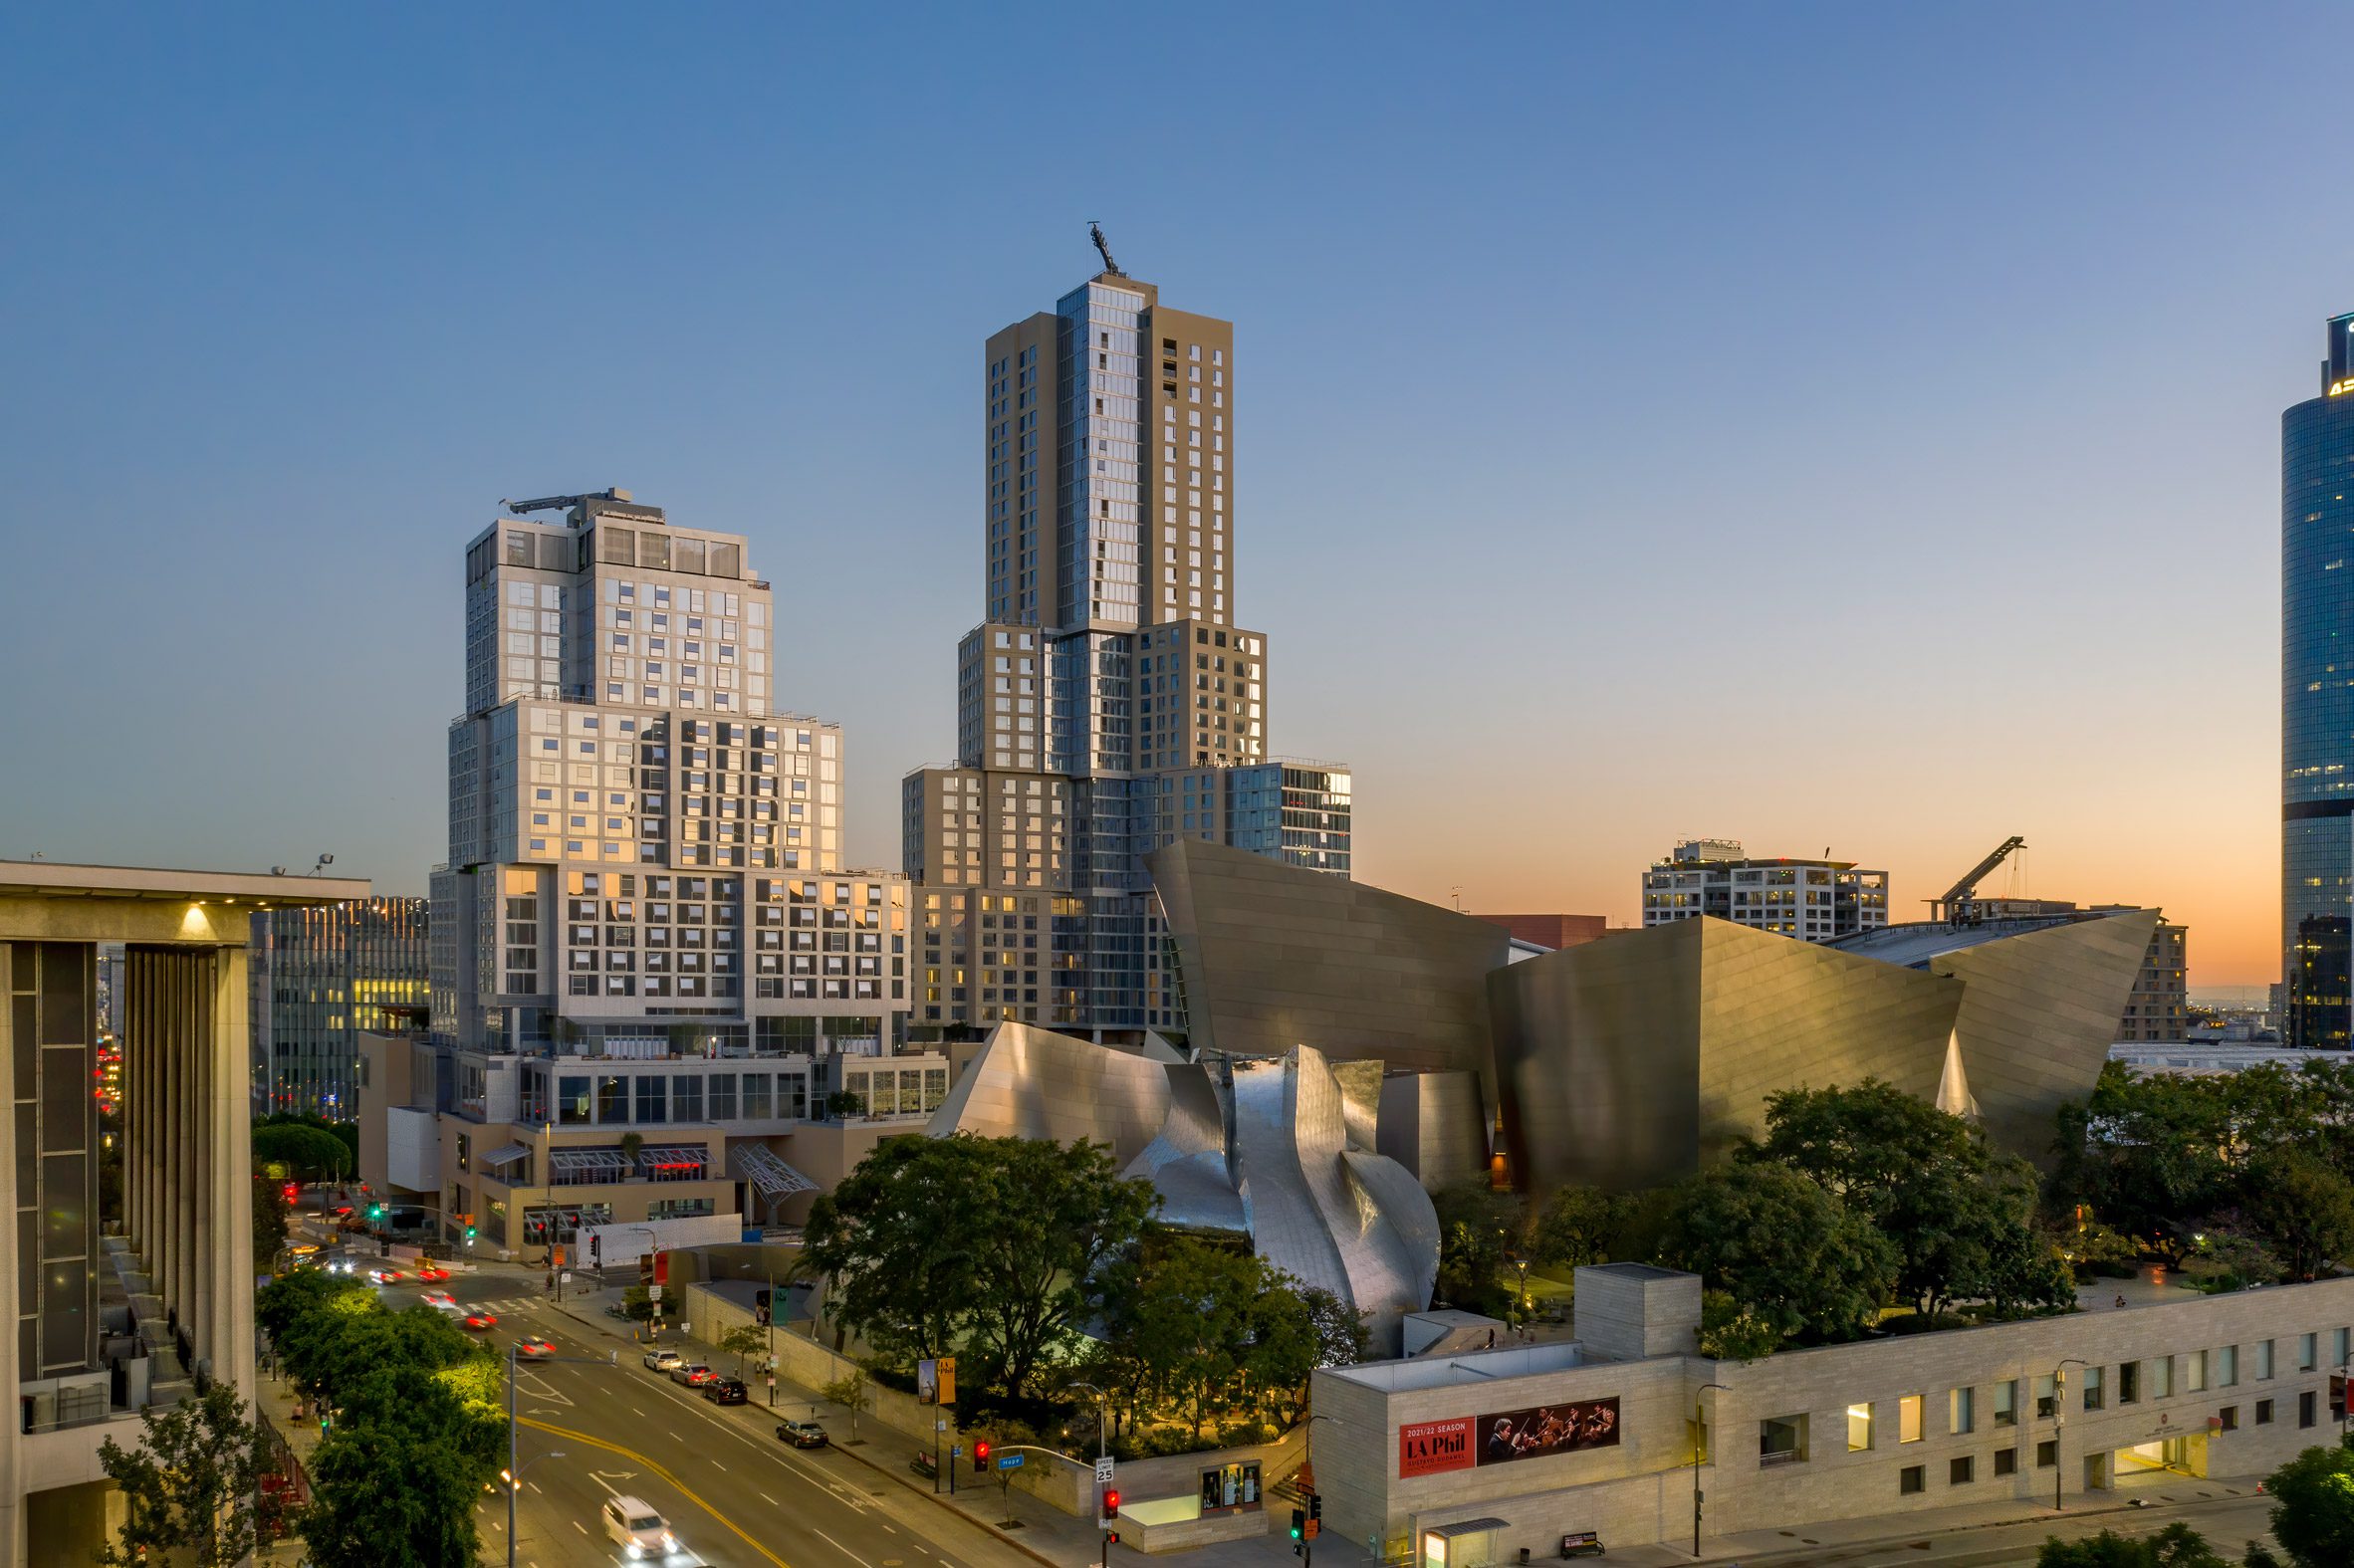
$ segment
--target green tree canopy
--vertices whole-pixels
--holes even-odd
[[[2354,1561],[2354,1450],[2341,1446],[2308,1448],[2267,1477],[2266,1488],[2273,1498],[2272,1534],[2294,1568],[2341,1568]]]
[[[1775,1162],[1707,1169],[1678,1187],[1662,1239],[1663,1261],[1701,1274],[1707,1286],[1729,1293],[1781,1337],[1824,1341],[1856,1338],[1871,1324],[1894,1285],[1899,1261],[1895,1250],[1868,1221],[1850,1211],[1811,1177]]]
[[[2245,1219],[2294,1279],[2311,1279],[2332,1262],[2354,1255],[2354,1184],[2320,1157],[2297,1148],[2268,1149],[2251,1163],[2242,1212]]]
[[[1115,1378],[1134,1404],[1173,1405],[1198,1439],[1205,1425],[1231,1413],[1268,1404],[1295,1405],[1324,1350],[1312,1315],[1291,1280],[1248,1251],[1178,1235],[1151,1249],[1139,1267],[1124,1273],[1106,1324],[1109,1358],[1118,1365]]]
[[[2190,1525],[2177,1521],[2149,1538],[2126,1536],[2104,1528],[2098,1535],[2075,1540],[2048,1538],[2036,1558],[2036,1568],[2230,1568],[2226,1561]]]
[[[1102,1307],[1109,1270],[1132,1250],[1157,1199],[1148,1181],[1120,1178],[1107,1150],[1099,1145],[963,1135],[942,1139],[908,1137],[881,1142],[831,1194],[819,1198],[806,1231],[805,1266],[829,1282],[827,1312],[889,1359],[905,1362],[967,1349],[987,1377],[1018,1398],[1026,1394],[1056,1346]]]
[[[479,1543],[474,1509],[483,1484],[495,1471],[499,1429],[469,1413],[453,1391],[422,1367],[395,1365],[378,1368],[353,1390],[352,1403],[311,1457],[314,1502],[302,1519],[310,1560],[320,1568],[473,1568]]]
[[[252,1151],[256,1162],[281,1167],[289,1174],[298,1177],[324,1179],[352,1171],[355,1163],[346,1143],[324,1125],[299,1122],[258,1125],[252,1131]]]
[[[1527,1250],[1531,1261],[1546,1267],[1572,1267],[1608,1261],[1610,1246],[1627,1218],[1628,1201],[1590,1186],[1563,1186],[1549,1196],[1529,1227]]]
[[[140,1412],[142,1431],[138,1445],[126,1450],[108,1437],[100,1448],[100,1464],[125,1495],[126,1513],[120,1532],[101,1549],[99,1561],[111,1568],[125,1568],[165,1553],[201,1568],[229,1568],[276,1535],[282,1514],[274,1500],[258,1495],[259,1480],[269,1467],[266,1435],[233,1388],[217,1384],[200,1397],[169,1407],[148,1407]]]
[[[1528,1225],[1525,1204],[1516,1194],[1494,1191],[1486,1179],[1476,1178],[1442,1188],[1431,1195],[1440,1229],[1440,1255],[1435,1298],[1459,1309],[1502,1317],[1512,1301],[1512,1292],[1501,1280],[1507,1251],[1518,1242]]]

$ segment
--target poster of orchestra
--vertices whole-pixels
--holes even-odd
[[[1619,1445],[1619,1400],[1615,1397],[1604,1400],[1546,1406],[1481,1416],[1476,1428],[1478,1465],[1485,1465]]]

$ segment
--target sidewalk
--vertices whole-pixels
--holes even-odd
[[[745,1407],[713,1409],[723,1419],[749,1417],[766,1436],[779,1420],[815,1418],[824,1423],[836,1450],[845,1457],[985,1529],[1005,1543],[1050,1568],[1073,1568],[1102,1560],[1102,1538],[1091,1520],[1066,1514],[1038,1498],[972,1476],[969,1450],[951,1496],[945,1472],[938,1480],[916,1474],[911,1466],[925,1445],[865,1415],[857,1419],[855,1441],[848,1409],[825,1402],[816,1393],[780,1376],[774,1412],[765,1404],[766,1386],[757,1376],[748,1378],[755,1402]],[[1174,1555],[1203,1568],[1269,1568],[1291,1543],[1261,1536],[1199,1547]],[[554,1307],[583,1325],[627,1342],[627,1325],[605,1314],[605,1305],[619,1302],[623,1291],[615,1289],[570,1294]],[[1331,1534],[1314,1545],[1331,1568],[1371,1568],[1374,1559]],[[1288,1532],[1289,1504],[1271,1498],[1266,1515],[1269,1535]],[[665,1335],[665,1343],[692,1342],[724,1372],[732,1358],[715,1354],[692,1335]],[[1113,1560],[1139,1565],[1152,1560],[1126,1545],[1111,1548]]]

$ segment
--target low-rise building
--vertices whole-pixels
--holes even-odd
[[[1809,942],[1829,942],[1885,927],[1888,923],[1888,873],[1858,868],[1855,862],[1828,859],[1752,857],[1736,839],[1685,839],[1642,873],[1643,926],[1651,927],[1707,915]]]
[[[2354,1359],[2354,1277],[1780,1353],[1753,1362],[1716,1361],[1697,1353],[1700,1279],[1647,1265],[1615,1264],[1577,1270],[1578,1340],[1366,1364],[1314,1374],[1315,1471],[1325,1526],[1384,1560],[1450,1568],[1560,1556],[1564,1538],[1590,1533],[1608,1548],[1692,1543],[1696,1512],[1703,1537],[1991,1501],[2137,1489],[2191,1477],[2262,1475],[2306,1448],[2336,1442],[2327,1402],[2329,1374]]]

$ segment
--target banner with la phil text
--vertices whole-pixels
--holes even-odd
[[[1618,1398],[1556,1405],[1400,1426],[1398,1474],[1403,1478],[1617,1446],[1620,1442]]]

